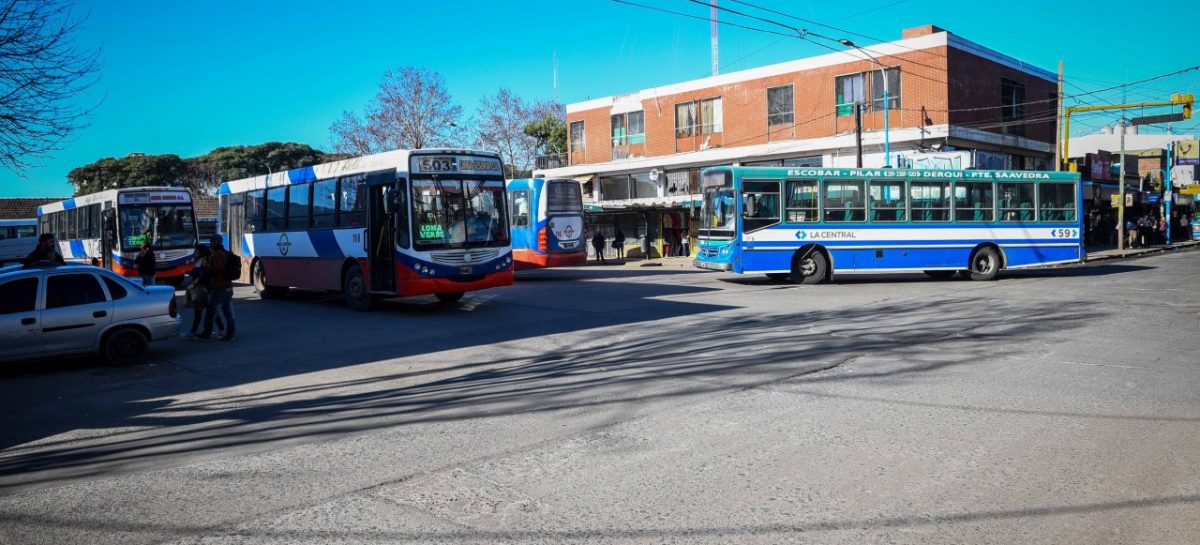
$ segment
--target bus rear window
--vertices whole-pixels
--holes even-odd
[[[546,186],[548,210],[554,212],[578,212],[582,210],[582,202],[580,186],[578,182],[570,181],[555,181],[548,182]]]

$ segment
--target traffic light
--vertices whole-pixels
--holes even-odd
[[[1191,94],[1181,94],[1177,93],[1171,95],[1171,102],[1174,104],[1182,104],[1183,106],[1182,115],[1184,119],[1191,119],[1192,111],[1194,100],[1194,96]]]

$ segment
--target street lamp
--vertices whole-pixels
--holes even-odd
[[[878,66],[883,82],[883,89],[885,145],[885,167],[891,167],[889,128],[889,92],[887,75],[884,66],[872,55],[867,51],[850,40],[843,38],[838,41],[845,46],[859,50]]]

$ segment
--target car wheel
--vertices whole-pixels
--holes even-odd
[[[792,269],[790,277],[793,282],[804,284],[817,284],[822,283],[825,279],[827,272],[828,265],[825,256],[822,252],[815,249],[810,249],[803,257],[799,254],[793,258]]]
[[[102,352],[110,364],[118,366],[134,365],[144,361],[148,351],[148,340],[145,334],[134,328],[124,328],[113,332],[107,336],[102,347]]]
[[[980,281],[988,281],[993,280],[997,277],[1000,267],[1000,260],[999,255],[994,248],[985,246],[977,250],[971,257],[970,270],[970,279]]]
[[[276,286],[268,285],[264,267],[261,261],[255,261],[253,269],[253,284],[256,291],[262,299],[277,299],[286,296],[289,287],[283,286]]]
[[[364,277],[359,266],[351,266],[346,272],[343,279],[343,292],[347,305],[352,309],[358,311],[369,311],[373,306],[376,298],[368,292]]]
[[[463,298],[464,292],[442,292],[434,294],[441,303],[447,304],[451,304],[459,302]]]

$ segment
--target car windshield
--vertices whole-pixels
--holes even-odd
[[[412,181],[413,193],[413,215],[416,225],[416,249],[423,250],[502,245],[507,244],[509,233],[504,214],[505,192],[503,181],[499,180],[480,181],[476,180],[416,179]]]
[[[142,206],[121,205],[119,213],[119,234],[123,251],[136,250],[144,241],[149,241],[153,248],[160,249],[193,247],[197,241],[196,227],[191,204],[182,205],[164,205]]]
[[[715,187],[706,189],[704,193],[702,216],[702,221],[699,234],[703,236],[728,238],[732,236],[735,225],[735,193],[732,189]]]

